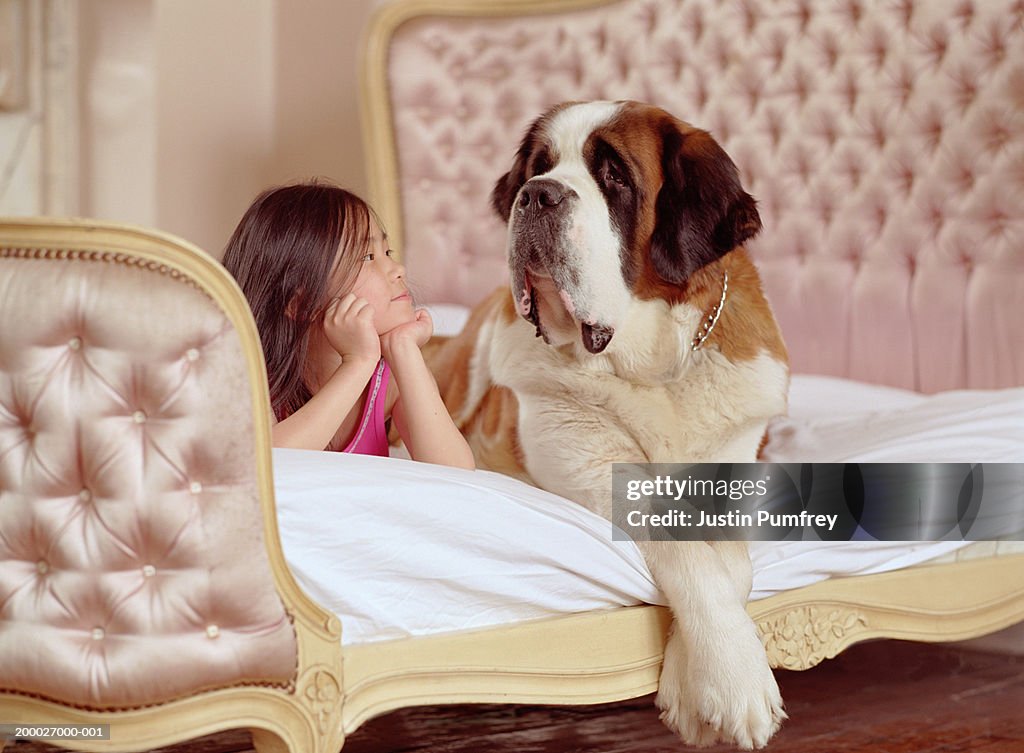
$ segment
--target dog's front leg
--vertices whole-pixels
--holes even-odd
[[[637,542],[656,580],[674,613],[674,624],[666,648],[657,701],[664,722],[689,744],[708,745],[722,739],[747,749],[763,747],[785,719],[781,697],[756,628],[744,609],[750,586],[750,565],[745,544],[732,542],[655,542]]]
[[[745,610],[751,582],[751,564],[743,542],[637,542],[655,579],[674,613],[674,626],[667,645],[657,701],[666,724],[692,745],[710,744],[721,738],[745,748],[763,747],[785,718],[780,694],[755,626]],[[541,487],[576,501],[612,521],[612,462],[644,462],[646,456],[631,435],[611,430],[601,415],[580,411],[579,405],[552,400],[534,405],[522,400],[521,430],[530,476]],[[577,438],[571,443],[564,441],[565,431]]]

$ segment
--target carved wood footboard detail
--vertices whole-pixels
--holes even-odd
[[[868,625],[868,618],[858,610],[847,608],[833,608],[806,606],[757,622],[772,666],[789,669],[806,669],[838,654],[849,644],[856,641],[856,633]]]
[[[955,641],[984,635],[1024,620],[1024,555],[1015,555],[912,568],[875,575],[833,579],[750,604],[748,610],[760,630],[770,661],[774,667],[797,670],[807,669],[837,655],[854,643],[875,638],[890,638],[931,642]]]

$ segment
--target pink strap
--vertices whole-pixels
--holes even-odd
[[[386,396],[390,373],[387,363],[381,358],[371,381],[369,393],[364,404],[357,431],[353,439],[342,452],[382,456],[389,456],[389,450],[385,421]]]

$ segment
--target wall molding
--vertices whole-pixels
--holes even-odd
[[[0,111],[17,110],[24,106],[27,88],[28,18],[27,0],[0,0]]]
[[[78,214],[80,193],[79,102],[78,81],[79,63],[76,0],[0,0],[0,132],[11,147],[0,154],[0,214],[68,216]]]

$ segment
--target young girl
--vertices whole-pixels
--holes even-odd
[[[473,469],[473,454],[448,414],[420,351],[434,330],[428,312],[414,309],[405,281],[405,268],[393,258],[386,236],[370,206],[351,193],[332,185],[315,182],[271,189],[259,195],[245,213],[226,247],[223,262],[238,282],[254,314],[267,365],[272,409],[277,421],[272,430],[273,446],[389,455],[385,420],[390,416],[413,459]]]

